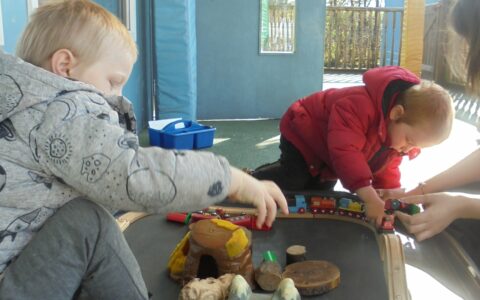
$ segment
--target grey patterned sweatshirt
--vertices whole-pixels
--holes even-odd
[[[61,77],[9,55],[0,52],[0,274],[16,256],[17,256],[49,217],[60,207],[76,197],[86,197],[112,210],[116,209],[155,212],[170,210],[195,210],[225,199],[230,183],[231,177],[229,165],[225,158],[206,152],[180,151],[167,150],[156,147],[143,148],[139,146],[137,137],[134,132],[135,120],[130,102],[123,97],[113,96],[106,97],[89,85]]]

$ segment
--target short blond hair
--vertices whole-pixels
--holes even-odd
[[[88,0],[53,0],[39,7],[32,15],[30,20],[19,41],[16,51],[17,56],[34,65],[41,66],[50,59],[57,50],[65,48],[71,51],[82,62],[91,63],[107,50],[117,51],[119,46],[131,52],[133,59],[137,58],[137,49],[134,41],[127,29],[120,20],[101,6]]]
[[[449,135],[451,131],[455,114],[453,101],[448,91],[439,85],[427,80],[422,80],[420,84],[415,85],[409,88],[400,94],[396,103],[403,106],[405,112],[398,121],[405,123],[411,126],[419,126],[427,129],[441,141],[445,140]]]

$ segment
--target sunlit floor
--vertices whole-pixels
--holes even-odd
[[[412,300],[434,299],[451,300],[464,299],[454,293],[437,280],[432,276],[426,272],[420,269],[407,264],[406,267],[407,283]]]

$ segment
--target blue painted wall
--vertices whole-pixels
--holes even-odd
[[[153,31],[154,39],[153,44],[155,62],[153,69],[155,73],[156,103],[156,118],[161,119],[179,117],[192,120],[196,119],[197,97],[197,65],[195,11],[196,0],[164,0],[154,1],[153,20]]]
[[[15,53],[16,44],[18,39],[23,31],[28,19],[27,5],[26,1],[1,0],[2,9],[4,37],[5,43],[3,50],[8,53],[13,54]]]
[[[271,55],[259,54],[259,1],[243,0],[211,0],[197,2],[197,53],[198,119],[225,118],[255,118],[260,117],[277,118],[281,116],[291,103],[301,97],[322,89],[324,46],[325,0],[297,0],[296,31],[296,50],[295,54]]]

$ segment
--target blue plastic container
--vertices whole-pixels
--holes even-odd
[[[170,123],[161,130],[149,128],[149,133],[150,145],[157,146],[168,149],[199,149],[211,147],[213,144],[213,140],[216,128],[200,124],[192,121],[184,120],[178,120]],[[177,128],[180,123],[184,125],[182,128]]]

